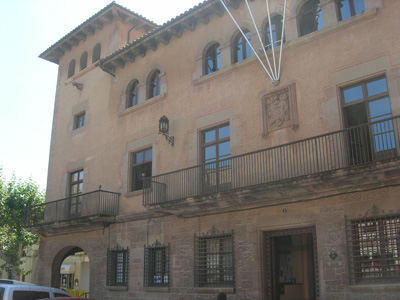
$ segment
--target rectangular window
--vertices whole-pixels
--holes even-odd
[[[399,282],[400,276],[400,260],[399,256],[400,246],[400,215],[391,215],[393,216],[373,217],[369,217],[347,221],[347,233],[348,241],[351,279],[354,284]]]
[[[144,253],[144,287],[168,287],[170,280],[170,265],[169,260],[170,246],[163,246],[157,243],[155,245],[149,246],[145,246]]]
[[[117,247],[113,250],[107,249],[107,286],[128,286],[129,254],[129,250]]]
[[[351,17],[362,13],[365,11],[364,0],[337,0],[338,13],[339,21],[342,21],[347,19]]]
[[[341,88],[345,127],[350,128],[354,127],[354,129],[348,131],[349,138],[350,154],[354,164],[359,164],[375,160],[388,158],[392,156],[396,147],[394,133],[390,100],[388,91],[386,78],[383,76],[367,80],[345,87]]]
[[[83,169],[70,173],[70,185],[69,189],[70,205],[70,215],[72,216],[76,216],[76,217],[80,215],[82,198],[81,194],[83,193]]]
[[[74,124],[73,129],[77,129],[83,127],[85,124],[85,112],[82,112],[74,116]]]
[[[202,132],[201,148],[202,158],[202,162],[204,165],[204,186],[205,192],[214,192],[230,188],[232,180],[231,165],[230,154],[231,156],[230,147],[230,124],[225,124],[214,128],[206,130]]]
[[[234,287],[234,256],[233,233],[229,234],[212,234],[207,236],[195,237],[195,285],[198,287]]]
[[[152,174],[152,148],[144,150],[138,152],[132,153],[131,158],[132,163],[131,172],[131,191],[143,190],[143,178],[150,177]]]

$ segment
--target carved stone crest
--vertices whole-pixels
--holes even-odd
[[[290,85],[261,95],[263,119],[264,126],[263,131],[263,136],[266,137],[269,132],[289,127],[291,127],[294,129],[298,127],[297,106],[295,92],[295,84]]]

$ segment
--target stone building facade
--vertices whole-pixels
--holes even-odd
[[[46,205],[27,209],[25,227],[42,234],[35,280],[37,284],[58,286],[61,262],[72,253],[84,251],[90,259],[90,296],[98,300],[126,299],[215,299],[218,293],[225,292],[229,299],[400,299],[400,203],[400,151],[400,49],[399,28],[400,2],[393,0],[287,0],[286,10],[283,0],[268,1],[271,12],[268,19],[265,1],[228,0],[224,2],[265,65],[264,48],[271,62],[282,55],[279,81],[270,79],[220,1],[208,0],[160,26],[113,2],[43,52],[40,57],[59,65],[50,156]],[[252,11],[256,29],[247,8],[247,3]],[[285,29],[283,40],[280,33],[284,23]]]

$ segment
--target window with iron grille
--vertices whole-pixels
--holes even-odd
[[[204,236],[195,236],[195,243],[194,247],[195,251],[195,285],[198,287],[234,287],[234,255],[233,232],[228,234],[220,234],[215,232],[214,227],[212,233]]]
[[[125,249],[118,246],[114,249],[107,249],[107,286],[128,286],[128,280],[129,252],[128,248]]]
[[[168,287],[170,280],[170,264],[169,260],[170,256],[170,246],[165,246],[161,245],[157,240],[153,245],[145,246],[144,249],[144,287]]]
[[[400,215],[390,215],[392,216],[372,217],[366,217],[354,220],[349,220],[347,224],[347,231],[349,251],[350,269],[350,273],[351,279],[353,284],[378,283],[399,282],[400,278],[400,260],[399,256],[400,246],[399,236],[400,232]]]

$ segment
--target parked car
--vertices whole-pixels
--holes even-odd
[[[77,298],[73,297],[67,298],[62,298],[56,297],[58,298],[51,298],[39,299],[42,300],[81,300],[84,298]],[[91,299],[85,298],[83,299],[90,300],[94,300],[96,299]]]
[[[12,284],[27,285],[34,285],[31,283],[29,283],[21,281],[8,279],[0,279],[0,284]]]
[[[60,297],[69,299],[73,298],[67,293],[59,289],[49,287],[39,286],[31,284],[20,284],[14,282],[10,283],[0,283],[0,300],[36,300],[46,298],[55,298],[60,299]]]

